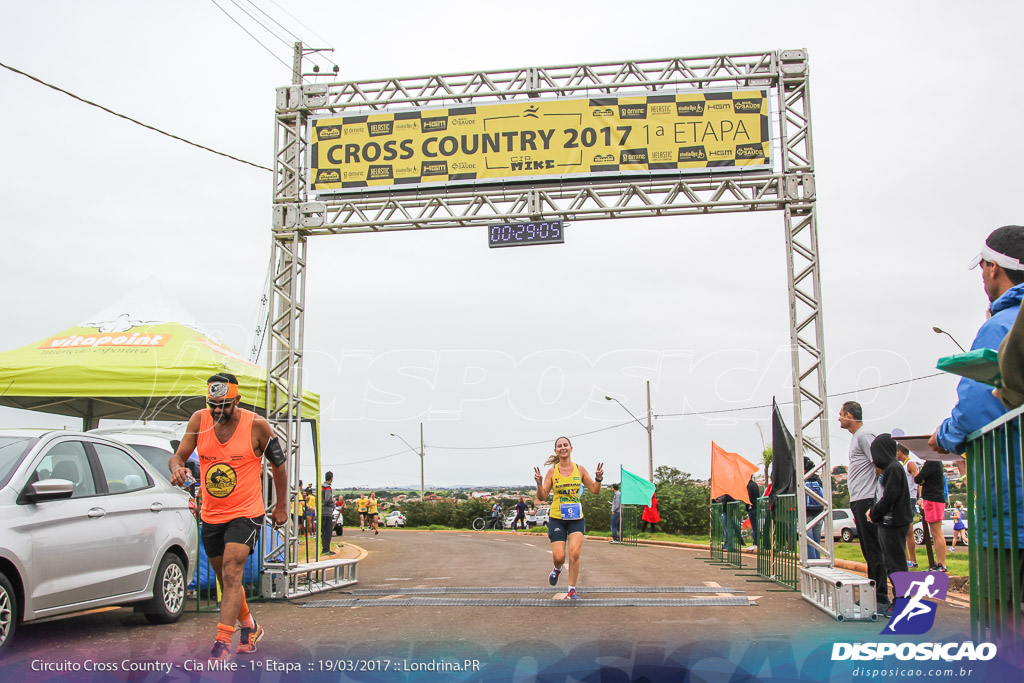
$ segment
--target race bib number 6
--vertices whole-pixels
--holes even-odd
[[[560,512],[563,520],[576,520],[582,518],[582,508],[580,503],[564,503],[560,505]]]

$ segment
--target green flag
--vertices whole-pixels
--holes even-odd
[[[656,488],[654,484],[626,470],[620,466],[620,504],[650,505]]]

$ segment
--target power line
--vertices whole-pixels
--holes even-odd
[[[430,447],[437,449],[454,450],[488,450],[514,448],[547,444],[552,443],[550,439],[527,443],[506,445],[490,446],[463,447],[431,445]],[[632,421],[627,421],[622,423],[585,432],[572,435],[568,438],[576,438],[621,427],[633,423]]]
[[[49,88],[57,91],[83,103],[97,108],[105,112],[133,123],[142,127],[195,147],[232,160],[251,166],[272,172],[272,169],[219,151],[144,123],[99,104],[83,98],[71,92],[42,80],[18,69],[0,62],[0,66]]]
[[[287,40],[279,35],[274,31],[264,22],[240,4],[238,0],[230,0],[239,10],[255,22],[272,36],[283,43],[286,47],[291,48],[292,44]]]
[[[233,22],[242,30],[265,49],[276,59],[280,62],[290,71],[294,68],[293,67],[277,56],[274,52],[251,33],[229,13],[214,0],[210,1],[227,16]]]
[[[655,418],[668,417],[699,416],[744,411],[758,409],[769,408],[773,405],[770,403],[761,405],[706,411],[698,411],[682,413],[664,414],[656,414]],[[831,398],[899,385],[919,380],[942,376],[948,376],[948,373],[939,372],[929,375],[858,389],[830,394],[826,397]],[[778,402],[779,405],[792,405],[792,401]]]
[[[323,44],[330,46],[329,41],[328,41],[302,22],[274,0],[269,1],[276,6],[300,25],[323,42]],[[327,60],[330,64],[335,65],[335,63],[329,59]]]

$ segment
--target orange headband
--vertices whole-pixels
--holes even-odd
[[[229,401],[239,396],[238,383],[233,383],[217,381],[208,384],[208,400],[218,401]]]

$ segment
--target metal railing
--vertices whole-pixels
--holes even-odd
[[[767,497],[757,498],[756,507],[756,524],[757,528],[756,535],[758,543],[757,556],[757,573],[761,576],[769,579],[773,578],[772,564],[773,535],[770,502]]]
[[[799,551],[798,544],[800,537],[796,494],[778,495],[773,516],[773,545],[770,565],[771,569],[770,578],[795,590],[798,588],[799,576]]]
[[[742,551],[743,547],[742,528],[743,519],[747,516],[746,509],[746,504],[741,501],[734,501],[725,504],[726,529],[725,527],[726,562],[736,567],[742,567]]]
[[[1021,647],[1022,621],[1022,582],[1024,578],[1024,501],[1022,497],[1023,448],[1021,424],[1024,407],[1020,407],[968,436],[966,447],[968,526],[970,530],[969,561],[972,639],[997,641]]]
[[[622,545],[637,546],[639,530],[639,523],[642,512],[642,506],[632,505],[622,505],[620,508],[621,521],[620,542]]]
[[[215,571],[207,556],[200,540],[197,556],[197,562],[194,583],[196,606],[196,612],[210,612],[219,610],[220,592]],[[257,540],[255,549],[244,564],[242,585],[247,602],[262,599],[261,587],[263,539],[262,535]],[[198,538],[202,538],[202,522],[197,519]]]
[[[720,503],[712,503],[710,507],[710,559],[715,562],[724,562],[724,557],[725,537],[724,533],[725,525],[725,515],[724,504]]]

